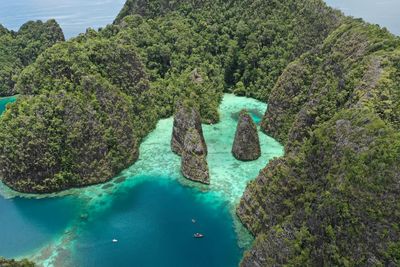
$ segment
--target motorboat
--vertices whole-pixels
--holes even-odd
[[[202,238],[205,236],[203,234],[199,233],[195,233],[194,236],[194,238]]]

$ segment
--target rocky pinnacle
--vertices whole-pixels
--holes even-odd
[[[242,161],[250,161],[258,159],[261,155],[261,150],[260,145],[259,138],[256,125],[253,120],[249,114],[246,110],[242,110],[240,113],[234,141],[232,149],[232,153],[235,158]]]

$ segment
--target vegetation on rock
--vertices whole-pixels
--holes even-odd
[[[1,257],[0,258],[0,266],[3,267],[34,267],[35,265],[35,264],[25,259],[19,261],[13,260],[8,260]]]
[[[235,135],[235,137],[232,149],[232,153],[235,158],[239,160],[246,161],[250,161],[258,159],[261,155],[261,149],[260,144],[257,127],[247,110],[242,110],[239,115],[238,123]]]
[[[343,24],[330,34],[320,46],[304,55],[289,65],[278,80],[270,98],[269,107],[262,124],[264,131],[285,143],[285,157],[271,162],[248,187],[237,211],[242,221],[257,238],[252,249],[245,256],[241,266],[273,266],[278,265],[295,266],[397,266],[400,262],[399,246],[400,242],[399,168],[400,164],[399,122],[398,115],[400,104],[400,67],[399,62],[400,40],[386,31],[358,20],[347,19]]]
[[[209,170],[207,161],[206,157],[207,153],[206,147],[201,135],[196,128],[189,128],[186,133],[185,137],[184,144],[181,161],[181,170],[183,175],[187,178],[193,181],[200,182],[206,184],[210,184],[209,174]]]
[[[58,23],[54,20],[50,20],[46,22],[36,21],[28,22],[21,26],[18,32],[10,31],[0,25],[0,96],[10,96],[16,94],[15,85],[18,76],[23,69],[34,61],[39,54],[56,43],[64,40],[64,35]]]
[[[207,154],[207,146],[203,134],[200,115],[197,109],[193,107],[188,106],[188,104],[184,103],[179,103],[177,109],[174,119],[172,135],[171,140],[171,148],[173,152],[179,155],[182,155],[184,150],[185,144],[186,136],[190,128],[194,128],[198,132],[203,149],[205,154]]]

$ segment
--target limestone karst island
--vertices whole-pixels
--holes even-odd
[[[400,36],[400,1],[360,0],[75,0],[5,0],[0,2],[0,267],[305,267],[340,266],[391,267],[400,266]]]

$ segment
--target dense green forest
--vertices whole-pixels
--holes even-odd
[[[98,31],[89,29],[86,33],[66,42],[59,43],[48,49],[19,75],[15,87],[21,97],[4,115],[0,121],[0,157],[1,173],[6,184],[18,191],[44,193],[102,182],[112,177],[137,159],[138,143],[153,128],[159,118],[171,116],[178,101],[185,100],[198,108],[204,123],[215,123],[219,121],[218,107],[224,92],[234,92],[240,95],[247,95],[266,101],[275,81],[289,62],[321,41],[341,19],[337,12],[328,8],[320,1],[307,2],[293,1],[268,3],[261,1],[227,2],[223,1],[194,3],[180,2],[170,8],[159,6],[156,1],[135,3],[141,7],[130,11],[131,1],[127,3],[114,24]]]
[[[328,36],[322,44],[290,63],[278,80],[269,98],[269,107],[262,124],[263,130],[285,144],[285,156],[270,163],[248,187],[238,209],[238,214],[246,226],[257,236],[254,247],[245,255],[242,266],[273,266],[277,265],[298,266],[396,266],[400,264],[400,189],[399,185],[400,161],[399,117],[400,105],[400,39],[377,26],[367,24],[359,20],[347,19]]]
[[[46,22],[34,21],[28,22],[21,26],[18,32],[10,31],[5,28],[0,24],[0,97],[13,95],[16,93],[15,84],[21,71],[35,60],[39,54],[56,43],[57,42],[64,41],[64,35],[58,23],[54,20],[50,20]]]
[[[217,108],[225,91],[256,98],[270,104],[261,125],[263,131],[285,144],[285,156],[270,163],[248,187],[237,209],[237,215],[256,238],[253,246],[245,255],[241,266],[396,266],[400,264],[400,182],[400,120],[400,39],[380,27],[347,17],[328,7],[320,0],[260,0],[202,1],[128,0],[113,24],[97,31],[91,29],[74,39],[57,44],[46,50],[34,61],[26,61],[27,68],[19,75],[13,74],[13,88],[21,95],[16,103],[10,106],[0,120],[0,174],[7,185],[19,191],[42,193],[102,182],[112,177],[137,159],[139,143],[155,126],[158,119],[172,115],[176,104],[182,100],[198,108],[204,123],[216,123],[219,119]],[[1,36],[16,36],[0,27]]]

